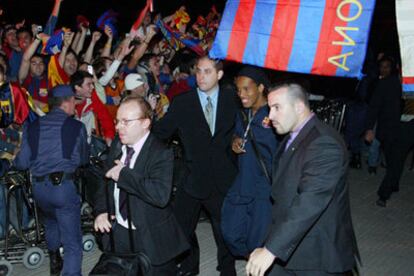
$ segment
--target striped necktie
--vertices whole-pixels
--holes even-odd
[[[207,99],[207,103],[204,108],[204,113],[205,117],[210,129],[211,134],[213,134],[214,127],[213,116],[213,107],[212,100],[210,96],[208,96]]]

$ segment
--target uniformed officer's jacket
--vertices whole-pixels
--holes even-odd
[[[15,160],[15,166],[19,169],[30,169],[33,176],[42,176],[47,175],[53,172],[61,172],[72,173],[80,166],[88,163],[89,153],[86,130],[84,125],[80,122],[70,117],[61,108],[55,108],[45,116],[39,118],[25,127],[23,134],[21,149]]]

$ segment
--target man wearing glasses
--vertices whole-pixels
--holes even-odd
[[[107,164],[109,169],[106,173],[106,177],[110,179],[109,186],[109,197],[105,196],[106,189],[105,185],[100,185],[101,189],[97,193],[95,211],[97,216],[94,224],[95,230],[104,233],[112,232],[114,239],[116,253],[143,253],[151,260],[151,271],[145,275],[173,275],[175,270],[174,258],[188,248],[186,240],[173,214],[169,204],[172,187],[173,167],[173,152],[150,133],[152,110],[144,98],[131,96],[124,99],[119,107],[116,118],[116,128],[118,135],[111,146]],[[131,251],[128,229],[130,224],[132,229],[135,252]],[[103,250],[110,251],[110,245],[108,235],[103,235]],[[130,207],[129,209],[126,198],[128,193]],[[109,204],[105,201],[109,198]]]

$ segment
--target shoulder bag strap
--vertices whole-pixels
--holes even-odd
[[[251,139],[251,143],[256,156],[262,168],[264,174],[270,184],[272,184],[270,175],[264,162],[263,158],[258,149],[254,136],[253,132],[250,128],[249,134]]]

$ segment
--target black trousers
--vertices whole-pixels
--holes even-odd
[[[312,270],[289,270],[282,267],[276,264],[275,264],[269,269],[268,273],[265,273],[266,276],[353,276],[352,272],[334,273],[329,273],[324,271]]]
[[[175,197],[173,206],[175,215],[191,245],[191,249],[182,255],[178,261],[180,262],[180,271],[185,272],[199,272],[200,255],[197,238],[195,234],[195,230],[198,222],[201,209],[203,207],[207,213],[210,219],[217,248],[217,255],[218,265],[217,270],[220,271],[220,275],[231,276],[236,275],[234,258],[226,247],[222,236],[220,224],[221,222],[221,209],[224,198],[224,196],[214,192],[208,199],[196,199],[179,187]]]
[[[119,253],[132,253],[130,244],[129,235],[128,229],[120,225],[116,224],[112,228],[114,240],[115,249],[114,247],[114,252]],[[168,276],[175,275],[176,269],[175,261],[174,259],[166,263],[159,265],[152,265],[150,271],[144,276]],[[110,238],[108,234],[104,234],[102,238],[103,247],[105,251],[111,251]],[[139,244],[135,243],[135,252],[141,251]],[[133,230],[134,236],[134,241],[138,240],[136,238],[137,232]]]
[[[399,191],[399,183],[404,167],[406,159],[410,149],[414,146],[414,120],[410,121],[401,123],[400,132],[389,137],[385,137],[380,140],[381,142],[385,157],[387,167],[385,176],[381,183],[377,193],[380,198],[384,200],[388,200],[393,192]]]

